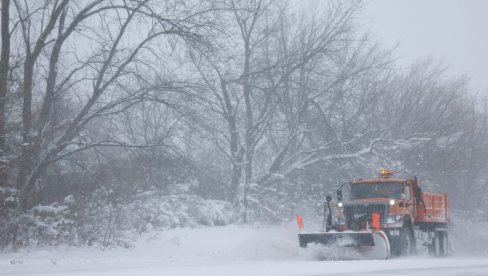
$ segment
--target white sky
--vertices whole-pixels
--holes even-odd
[[[471,80],[471,87],[488,95],[488,0],[366,0],[364,16],[367,21],[367,27],[385,46],[390,47],[399,43],[398,53],[403,57],[401,63],[407,65],[421,58],[431,57],[437,60],[442,60],[444,64],[449,66],[449,73],[456,75],[466,74]]]

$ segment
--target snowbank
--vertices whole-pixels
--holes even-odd
[[[267,227],[263,228],[257,227],[232,225],[219,227],[181,228],[155,232],[143,235],[133,249],[117,248],[102,250],[92,247],[47,247],[36,250],[29,250],[25,249],[15,253],[6,253],[0,254],[0,267],[14,264],[35,265],[70,264],[125,263],[129,262],[144,263],[162,262],[173,263],[224,261],[231,261],[280,260],[297,258],[296,230],[293,224],[282,227]]]

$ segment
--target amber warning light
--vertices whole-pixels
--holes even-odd
[[[386,169],[382,169],[381,171],[380,169],[380,177],[383,178],[388,178],[392,176],[393,175],[393,171],[391,170]]]

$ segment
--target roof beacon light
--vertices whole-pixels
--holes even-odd
[[[388,169],[381,169],[380,172],[380,177],[383,178],[389,178],[393,175],[393,171]]]

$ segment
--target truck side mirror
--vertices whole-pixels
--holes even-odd
[[[339,202],[343,200],[343,195],[342,190],[337,190],[337,199]]]
[[[328,195],[326,197],[326,201],[329,202],[332,200],[332,196]]]
[[[324,205],[324,210],[323,227],[322,231],[324,231],[329,232],[332,228],[332,213],[330,205],[331,199],[332,201],[332,197],[331,195],[327,195],[326,197],[326,201]],[[328,213],[327,217],[326,214],[326,213]]]

